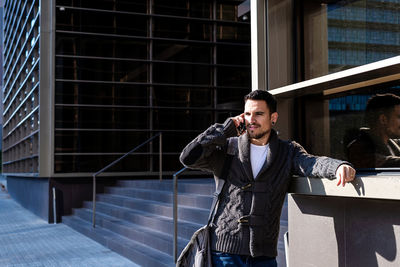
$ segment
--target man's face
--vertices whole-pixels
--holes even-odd
[[[392,110],[387,119],[386,131],[389,138],[396,139],[396,138],[400,138],[400,105],[396,105]]]
[[[248,134],[251,139],[261,139],[265,138],[268,139],[272,126],[272,121],[276,122],[277,117],[277,113],[270,114],[269,109],[265,101],[261,100],[247,100],[245,104],[244,116],[247,130]]]

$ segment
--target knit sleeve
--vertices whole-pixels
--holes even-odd
[[[291,142],[294,147],[294,151],[292,165],[292,169],[293,173],[302,176],[317,178],[324,178],[335,179],[336,175],[336,171],[339,166],[343,164],[351,164],[344,161],[339,160],[324,156],[315,156],[307,153],[305,149],[299,144],[295,142]]]
[[[213,172],[221,165],[224,157],[220,155],[224,155],[223,149],[226,145],[228,137],[236,136],[237,134],[236,128],[232,120],[229,118],[222,124],[217,123],[211,126],[204,132],[198,136],[184,148],[180,156],[180,161],[184,166],[195,169],[200,169]]]

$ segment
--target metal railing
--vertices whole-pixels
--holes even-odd
[[[178,184],[177,182],[178,176],[188,169],[189,168],[185,167],[173,174],[173,221],[174,227],[173,246],[173,254],[174,262],[176,263],[178,255],[177,254],[177,246],[178,226],[178,202],[177,198]]]
[[[159,176],[160,182],[162,179],[162,132],[159,132],[159,133],[155,135],[139,145],[134,148],[119,158],[112,162],[108,165],[97,172],[93,174],[93,206],[92,223],[94,229],[95,227],[96,204],[96,177],[117,163],[146,144],[152,141],[157,137],[159,137]]]

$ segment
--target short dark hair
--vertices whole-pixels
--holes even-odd
[[[244,102],[246,103],[248,99],[253,100],[264,100],[266,103],[269,109],[271,114],[277,111],[277,102],[273,96],[268,92],[264,90],[259,90],[259,89],[251,92],[244,97]]]
[[[366,108],[365,119],[366,123],[371,127],[375,126],[378,120],[380,115],[383,114],[388,117],[394,106],[399,105],[400,105],[400,97],[396,95],[389,93],[385,93],[387,94],[377,94],[373,96],[368,100]]]

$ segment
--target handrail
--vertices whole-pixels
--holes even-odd
[[[97,172],[93,174],[93,203],[92,222],[93,228],[95,228],[95,224],[96,204],[96,176],[97,176],[116,164],[117,163],[129,155],[137,150],[157,137],[159,137],[159,176],[160,182],[162,179],[162,132],[159,132],[159,133],[148,139],[125,154],[119,158],[115,160],[108,165]]]
[[[173,197],[173,220],[174,228],[173,247],[173,256],[175,264],[177,260],[177,246],[178,226],[178,210],[177,205],[178,207],[177,194],[178,189],[177,182],[177,177],[189,168],[185,167],[173,174],[173,190],[174,188]]]

